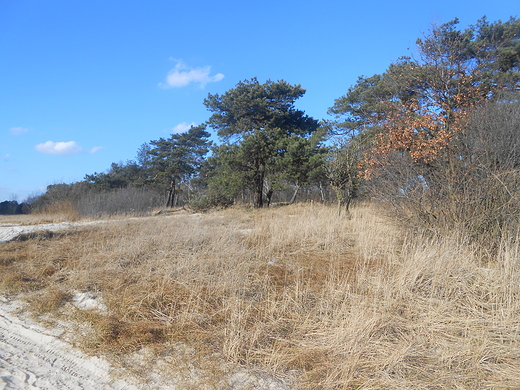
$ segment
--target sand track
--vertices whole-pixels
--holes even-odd
[[[13,240],[20,236],[24,234],[31,233],[39,231],[49,231],[54,232],[66,229],[77,226],[81,226],[98,224],[104,221],[95,221],[93,222],[79,222],[75,223],[67,222],[48,224],[22,226],[14,224],[0,224],[0,244]]]
[[[59,339],[55,333],[38,325],[32,321],[21,319],[13,312],[17,307],[3,297],[0,301],[0,390],[8,389],[59,390],[114,390],[132,390],[138,388],[119,380],[114,380],[110,375],[110,365],[105,360],[95,357],[89,357],[68,343]],[[101,222],[93,222],[71,223],[64,222],[60,223],[23,226],[12,224],[0,225],[0,244],[13,240],[24,234],[40,231],[48,231],[55,232],[77,226],[96,224]]]
[[[112,379],[110,375],[110,365],[104,360],[100,358],[87,356],[66,342],[61,340],[49,331],[35,324],[20,320],[6,309],[10,305],[0,305],[0,389],[30,389],[81,390],[97,389],[106,390],[112,389],[125,390],[132,390],[137,388],[122,381]]]

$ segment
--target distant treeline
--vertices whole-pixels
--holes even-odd
[[[16,201],[5,201],[0,203],[0,214],[3,215],[25,214],[29,214],[31,211],[30,205],[24,202],[20,203]]]
[[[30,203],[33,212],[70,209],[82,216],[147,213],[157,208],[188,207],[199,211],[242,204],[259,208],[304,201],[337,202],[338,214],[360,196],[381,202],[406,225],[432,232],[463,230],[474,240],[493,248],[517,234],[520,223],[520,49],[520,19],[491,22],[483,18],[464,30],[458,29],[458,18],[435,28],[416,42],[420,58],[402,57],[390,64],[385,72],[368,77],[360,76],[355,84],[336,100],[328,112],[335,119],[328,121],[314,119],[295,107],[295,102],[305,94],[305,89],[282,80],[260,83],[257,78],[241,81],[233,88],[222,94],[209,94],[202,104],[212,113],[207,121],[182,133],[144,143],[138,151],[135,160],[112,164],[107,172],[87,174],[82,182],[49,186],[44,194]],[[218,141],[211,140],[211,130]]]

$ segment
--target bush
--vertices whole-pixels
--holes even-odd
[[[70,218],[75,219],[78,217],[97,217],[121,214],[143,215],[148,213],[154,209],[163,206],[165,202],[164,194],[160,190],[133,187],[129,187],[109,190],[100,190],[89,184],[84,182],[69,184],[58,184],[49,186],[46,193],[41,196],[31,205],[33,212],[37,213],[54,214],[65,214]]]
[[[470,237],[487,246],[496,247],[502,238],[516,231],[519,225],[520,207],[520,108],[520,94],[501,97],[471,115],[466,125],[465,131],[449,148],[442,152],[437,160],[426,164],[416,164],[404,153],[394,153],[388,156],[370,184],[373,192],[378,198],[391,204],[398,217],[410,225],[439,232],[461,229],[470,235]]]
[[[105,215],[130,214],[142,215],[146,214],[155,208],[163,206],[165,201],[164,196],[160,191],[141,188],[129,187],[114,190],[101,192],[93,191],[86,193],[75,202],[77,211],[81,216],[98,217]]]

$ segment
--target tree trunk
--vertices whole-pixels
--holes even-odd
[[[319,186],[321,198],[322,203],[325,203],[325,196],[322,184],[320,181]]]
[[[256,183],[256,186],[254,196],[254,207],[257,208],[262,208],[263,206],[263,185]]]
[[[350,204],[352,200],[352,195],[351,197],[350,191],[346,198],[345,203],[345,209],[348,214],[349,210]]]
[[[266,196],[267,206],[268,207],[269,207],[271,203],[271,199],[274,192],[272,189],[269,189],[267,192]]]
[[[337,186],[332,186],[337,198],[338,208],[338,216],[342,215],[341,214],[342,205],[343,201],[343,194],[342,196],[341,188]]]
[[[174,201],[176,193],[175,188],[175,178],[171,178],[170,186],[167,200],[166,207],[174,207]]]
[[[348,217],[351,218],[350,207],[352,201],[357,195],[357,190],[358,188],[355,182],[351,179],[350,178],[348,185],[347,198],[346,196],[345,203],[345,210]]]
[[[264,185],[265,167],[263,164],[260,163],[256,166],[258,167],[254,177],[254,208],[263,208],[263,189]]]
[[[296,186],[296,190],[295,190],[291,199],[289,203],[289,204],[293,204],[295,201],[298,193],[301,187],[298,183]]]

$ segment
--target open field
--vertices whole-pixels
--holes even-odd
[[[454,231],[452,237],[428,237],[400,230],[371,204],[354,207],[351,218],[338,217],[336,208],[313,203],[261,210],[227,210],[201,214],[182,213],[92,225],[51,235],[35,234],[26,240],[3,243],[0,248],[0,292],[6,297],[20,297],[26,303],[25,310],[49,326],[63,323],[76,324],[69,329],[81,329],[63,336],[90,354],[105,357],[141,379],[144,389],[160,376],[178,388],[230,388],[233,378],[250,375],[249,388],[341,389],[461,389],[518,388],[520,381],[520,324],[518,240],[505,241],[497,256],[484,255]],[[98,303],[81,308],[76,301],[82,293]]]

